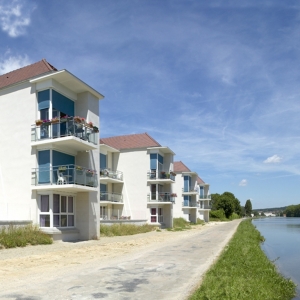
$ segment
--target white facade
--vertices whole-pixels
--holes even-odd
[[[169,173],[173,171],[173,159],[174,155],[173,151],[166,147],[147,147],[131,149],[123,149],[117,150],[104,143],[100,145],[101,167],[100,187],[101,191],[100,202],[101,212],[103,219],[112,220],[120,219],[125,220],[142,220],[150,224],[166,227],[173,227],[173,207],[172,186],[175,181],[172,175]],[[104,197],[101,199],[103,195],[110,197],[110,201]],[[119,175],[122,180],[116,179]]]
[[[198,174],[194,172],[187,171],[181,172],[175,170],[176,175],[176,181],[174,185],[174,191],[177,195],[176,201],[173,207],[173,218],[179,218],[181,217],[190,222],[196,223],[198,218],[205,221],[205,222],[209,222],[210,200],[209,185],[199,180]]]
[[[103,96],[67,71],[62,70],[11,85],[0,89],[1,118],[0,177],[0,220],[9,222],[30,220],[56,239],[70,240],[75,239],[91,239],[99,236],[100,217],[99,206],[99,137],[96,129],[87,127],[87,122],[92,122],[94,126],[99,127],[99,101]],[[34,124],[36,120],[46,118],[50,120],[57,117],[58,123],[45,122],[41,125]],[[76,123],[73,118],[61,118],[66,115],[84,117],[86,122]]]

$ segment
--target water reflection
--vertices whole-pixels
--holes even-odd
[[[285,277],[290,278],[297,284],[297,292],[298,296],[293,299],[300,299],[300,257],[299,253],[300,249],[300,218],[268,217],[270,218],[262,218],[253,220],[253,223],[265,238],[267,240],[262,244],[262,248],[270,260],[274,262],[278,267],[279,270]]]

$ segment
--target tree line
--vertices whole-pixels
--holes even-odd
[[[286,214],[286,217],[300,217],[300,204],[296,205],[291,205],[286,208],[283,213],[284,214]]]
[[[252,210],[252,204],[250,200],[248,199],[245,204],[245,206],[241,206],[240,201],[235,197],[233,193],[227,192],[222,193],[224,194],[211,194],[211,213],[212,217],[221,217],[217,214],[213,212],[216,211],[223,211],[226,218],[238,217],[247,216],[251,216]]]

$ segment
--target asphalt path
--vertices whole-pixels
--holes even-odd
[[[103,257],[83,264],[61,267],[54,272],[36,274],[28,279],[27,281],[12,283],[10,290],[4,289],[0,291],[0,299],[36,300],[57,299],[120,299],[124,300],[141,299],[145,300],[160,299],[186,299],[200,284],[203,276],[220,254],[235,232],[241,220],[235,220],[230,222],[226,222],[178,239],[152,245],[133,253],[127,253],[123,255],[107,259]]]

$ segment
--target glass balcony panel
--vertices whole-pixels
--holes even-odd
[[[39,125],[31,125],[31,141],[35,142],[47,139],[51,139],[60,138],[68,136],[74,136],[80,139],[97,145],[98,135],[98,129],[92,128],[87,125],[88,124],[80,123],[76,122],[72,117],[68,118],[60,118],[56,123],[50,122],[44,122]]]
[[[100,192],[100,201],[118,202],[122,203],[123,201],[122,194],[114,193],[104,192]]]
[[[93,187],[98,187],[98,178],[96,170],[87,169],[81,166],[70,164],[72,165],[63,165],[55,166],[47,168],[37,168],[33,169],[32,174],[32,185],[36,185],[35,186],[48,184],[49,185],[56,185],[73,184],[86,186]]]
[[[114,171],[109,168],[103,168],[105,169],[100,169],[100,177],[104,178],[106,177],[115,179],[123,181],[123,172],[116,170]]]

